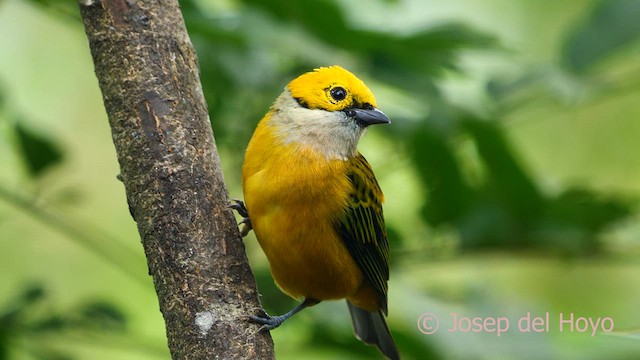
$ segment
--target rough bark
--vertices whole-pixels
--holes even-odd
[[[169,348],[174,359],[273,359],[273,343],[268,333],[257,332],[257,326],[247,322],[247,314],[254,313],[259,306],[256,286],[232,212],[227,208],[228,198],[200,83],[196,54],[191,44],[176,0],[80,0],[80,7],[108,117],[131,213],[137,224],[166,325]]]

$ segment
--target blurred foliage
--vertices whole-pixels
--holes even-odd
[[[631,214],[631,203],[585,189],[581,190],[583,201],[597,208],[616,208],[614,213],[594,210],[587,219],[577,213],[572,220],[565,217],[549,218],[559,214],[556,208],[575,209],[575,202],[563,195],[556,198],[544,193],[520,163],[517,152],[506,137],[498,119],[488,120],[478,114],[471,114],[451,103],[435,84],[445,70],[459,70],[457,64],[461,52],[476,49],[500,51],[497,41],[491,36],[459,23],[446,23],[420,30],[414,33],[402,34],[355,28],[350,24],[338,2],[323,0],[292,2],[284,0],[266,2],[248,0],[234,16],[216,18],[216,14],[205,10],[200,5],[206,2],[183,1],[182,6],[189,31],[197,47],[202,69],[202,78],[217,140],[241,150],[254,127],[237,125],[256,123],[278,92],[273,90],[271,84],[276,81],[282,84],[299,73],[324,64],[316,58],[306,56],[307,47],[283,46],[279,28],[294,29],[304,42],[316,44],[326,52],[348,51],[349,59],[377,80],[406,93],[431,106],[430,113],[411,119],[396,117],[388,135],[405,147],[429,195],[422,210],[425,222],[436,228],[456,228],[463,248],[538,248],[576,255],[599,251],[598,237],[604,229]],[[634,11],[637,3],[627,1],[605,2],[595,8],[587,24],[570,37],[567,58],[575,57],[586,60],[578,51],[591,51],[593,38],[601,41],[604,51],[590,62],[604,58],[623,44],[613,43],[621,37],[603,30],[603,22],[623,23],[625,44],[629,43],[636,23],[628,13]],[[457,138],[467,135],[475,147],[486,175],[483,183],[473,187],[465,177],[461,160],[456,156]],[[246,97],[248,79],[246,65],[250,58],[264,59],[274,56],[275,48],[283,68],[274,68],[270,62],[257,63],[259,76],[251,80],[263,82]],[[569,244],[556,240],[568,231],[582,234]],[[275,36],[257,44],[260,34],[275,32]],[[237,103],[252,98],[249,107]],[[231,109],[251,108],[240,113]],[[604,34],[596,38],[593,32]]]
[[[468,115],[460,115],[461,131],[470,138],[486,174],[483,182],[474,186],[463,176],[462,165],[455,160],[455,150],[440,136],[427,126],[415,133],[412,142],[414,159],[424,183],[430,191],[430,199],[423,207],[423,216],[426,222],[435,227],[453,225],[458,229],[463,248],[497,248],[519,250],[534,248],[556,250],[568,255],[591,254],[600,250],[598,236],[609,226],[632,214],[632,202],[585,189],[569,189],[557,196],[545,195],[519,163],[515,151],[505,138],[503,129],[499,122],[486,120]],[[569,232],[580,234],[569,243],[562,240]]]
[[[417,198],[420,219],[432,237],[416,236],[408,238],[397,223],[388,223],[393,253],[426,259],[429,242],[436,238],[453,239],[455,254],[492,250],[510,252],[530,250],[542,255],[599,256],[607,254],[603,239],[610,228],[629,219],[638,203],[634,194],[611,194],[586,186],[564,185],[552,192],[523,160],[519,145],[509,137],[505,119],[513,110],[547,97],[564,104],[578,104],[584,92],[596,98],[615,91],[632,91],[635,87],[613,80],[603,64],[634,51],[640,39],[640,2],[633,0],[599,0],[564,34],[556,59],[542,67],[526,67],[514,73],[494,73],[485,80],[486,103],[481,107],[457,102],[442,88],[443,77],[467,75],[461,61],[467,54],[505,54],[509,51],[496,36],[459,20],[426,23],[420,28],[405,32],[384,30],[358,24],[342,2],[335,0],[214,1],[186,0],[180,2],[190,37],[196,47],[201,68],[201,78],[218,147],[229,156],[225,161],[240,169],[242,153],[256,124],[290,79],[317,66],[340,63],[402,102],[390,111],[394,124],[380,133],[392,145],[387,151],[400,153],[390,159],[404,158],[426,196]],[[74,356],[33,338],[96,328],[126,334],[126,317],[114,306],[93,300],[70,312],[37,311],[50,300],[40,284],[23,290],[0,312],[0,359],[5,359],[27,339],[32,357],[43,359],[66,359]],[[38,179],[63,164],[69,156],[62,140],[32,128],[30,118],[13,115],[20,112],[7,106],[12,89],[6,89],[0,93],[3,102],[0,117],[7,122],[14,153],[24,161],[28,179]],[[17,207],[63,233],[132,275],[130,251],[96,231],[78,231],[72,220],[42,215],[36,191]],[[301,343],[307,347],[339,353],[350,358],[375,356],[375,350],[358,345],[349,328],[337,326],[323,316],[305,322],[303,315],[302,324],[311,328]],[[451,358],[432,338],[425,339],[412,328],[401,327],[393,332],[404,355],[410,358]],[[264,267],[255,271],[268,312],[283,313],[295,303],[281,295]],[[34,5],[82,31],[74,3],[52,0],[30,0]],[[0,201],[15,203],[16,196],[0,182]],[[394,257],[393,265],[400,268],[406,259]]]
[[[563,61],[570,70],[579,73],[585,73],[593,66],[606,59],[616,52],[621,50],[637,41],[640,36],[640,2],[633,0],[609,0],[600,2],[589,17],[570,34],[567,38],[562,51]]]
[[[50,138],[34,132],[19,122],[15,125],[15,130],[17,141],[17,151],[24,156],[25,163],[29,171],[33,177],[38,177],[47,169],[54,166],[63,160],[63,152]]]
[[[126,326],[126,316],[112,304],[101,302],[91,302],[80,304],[68,311],[60,312],[55,309],[42,284],[32,284],[21,291],[18,296],[0,309],[0,360],[19,358],[21,353],[27,354],[35,359],[50,360],[63,360],[75,358],[66,351],[59,340],[72,333],[81,334],[89,332],[98,333],[123,332]]]

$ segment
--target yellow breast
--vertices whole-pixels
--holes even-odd
[[[323,300],[344,298],[356,293],[362,281],[362,274],[335,230],[334,223],[344,212],[352,186],[346,175],[348,162],[337,159],[327,159],[310,148],[297,143],[285,143],[276,136],[277,132],[267,115],[258,126],[248,147],[243,168],[243,184],[244,198],[255,234],[269,261],[273,277],[281,289],[294,298],[307,297]]]

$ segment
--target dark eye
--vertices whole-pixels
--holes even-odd
[[[347,95],[347,93],[345,89],[341,87],[335,87],[330,90],[330,94],[333,99],[337,101],[340,101],[345,99]]]

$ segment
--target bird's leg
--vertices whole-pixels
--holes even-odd
[[[237,211],[239,215],[243,217],[243,220],[238,223],[243,225],[240,232],[241,236],[244,237],[252,230],[252,226],[247,209],[243,201],[238,199],[232,199],[233,202],[229,205],[229,209],[230,208]]]
[[[286,320],[295,314],[308,307],[318,304],[320,300],[310,298],[306,298],[303,302],[290,311],[282,315],[278,316],[270,316],[265,311],[265,317],[257,316],[250,316],[250,321],[263,325],[261,329],[271,330],[276,328],[282,324]]]

